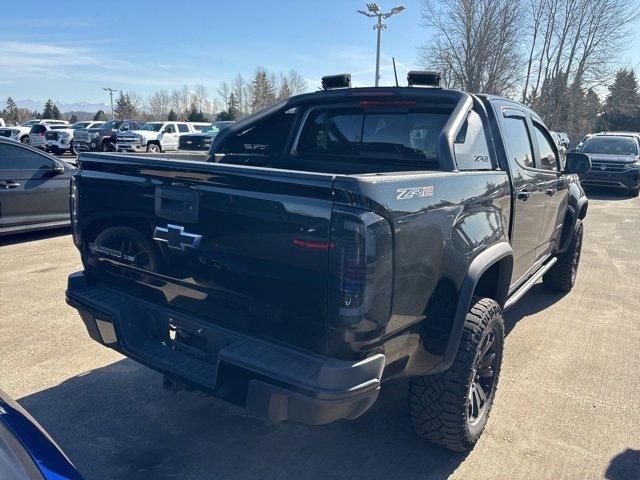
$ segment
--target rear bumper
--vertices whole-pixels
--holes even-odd
[[[324,424],[341,419],[354,419],[366,411],[377,399],[385,358],[381,353],[356,362],[325,358],[291,349],[281,345],[247,336],[128,296],[107,287],[88,284],[82,271],[70,275],[66,295],[67,303],[78,310],[91,338],[173,378],[203,389],[219,397],[245,407],[253,413],[277,421],[288,420],[317,425]]]
[[[640,169],[631,169],[621,172],[591,171],[580,175],[580,181],[583,186],[596,186],[612,188],[633,189],[640,187]]]

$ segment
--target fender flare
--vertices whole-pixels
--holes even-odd
[[[571,233],[573,232],[578,219],[582,220],[586,217],[588,206],[588,198],[583,195],[577,201],[575,207],[567,209],[567,213],[570,217],[568,224],[564,228],[562,234],[560,235],[561,241],[557,253],[562,253],[567,249],[572,236]]]
[[[449,340],[444,356],[439,364],[432,369],[429,374],[437,373],[448,369],[453,362],[458,349],[466,316],[470,308],[478,281],[487,270],[497,263],[506,259],[508,263],[507,268],[501,268],[498,280],[496,300],[502,307],[506,301],[510,284],[513,264],[513,251],[511,245],[504,240],[488,248],[476,256],[472,261],[463,280],[458,297],[458,301]]]

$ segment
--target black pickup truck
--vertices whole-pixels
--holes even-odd
[[[576,175],[591,168],[587,154],[570,153],[561,172],[557,148],[540,118],[525,106],[503,98],[416,86],[412,87],[330,89],[294,97],[226,127],[213,142],[209,163],[106,154],[82,154],[72,186],[72,238],[81,253],[84,270],[69,276],[66,299],[79,312],[91,338],[165,374],[166,384],[197,387],[276,421],[288,420],[316,424],[358,417],[374,403],[384,380],[410,376],[410,412],[417,433],[456,451],[471,448],[484,429],[494,397],[502,358],[504,333],[502,314],[542,277],[549,288],[566,292],[575,284],[588,201]]]
[[[112,120],[106,122],[99,127],[81,130],[74,132],[73,140],[75,148],[78,152],[92,151],[116,152],[116,137],[118,132],[123,132],[140,128],[146,122],[141,122],[133,120]]]

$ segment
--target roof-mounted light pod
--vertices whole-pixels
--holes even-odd
[[[441,75],[439,71],[410,71],[407,75],[407,79],[409,87],[418,86],[425,86],[439,88],[440,86]]]
[[[351,74],[340,74],[338,75],[334,75],[326,76],[322,77],[322,88],[325,90],[337,89],[342,88],[351,88]]]

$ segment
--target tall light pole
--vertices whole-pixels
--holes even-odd
[[[368,17],[377,17],[377,22],[372,28],[377,31],[377,46],[376,61],[375,82],[375,86],[378,87],[379,83],[380,54],[381,32],[382,29],[386,29],[386,25],[382,21],[405,10],[405,6],[400,5],[393,8],[388,12],[382,12],[376,3],[369,3],[366,5],[368,11],[358,10],[357,12]]]
[[[111,108],[111,112],[112,120],[114,120],[113,98],[113,92],[117,91],[115,90],[117,89],[108,88],[104,88],[102,89],[108,92],[109,92],[110,98]]]

